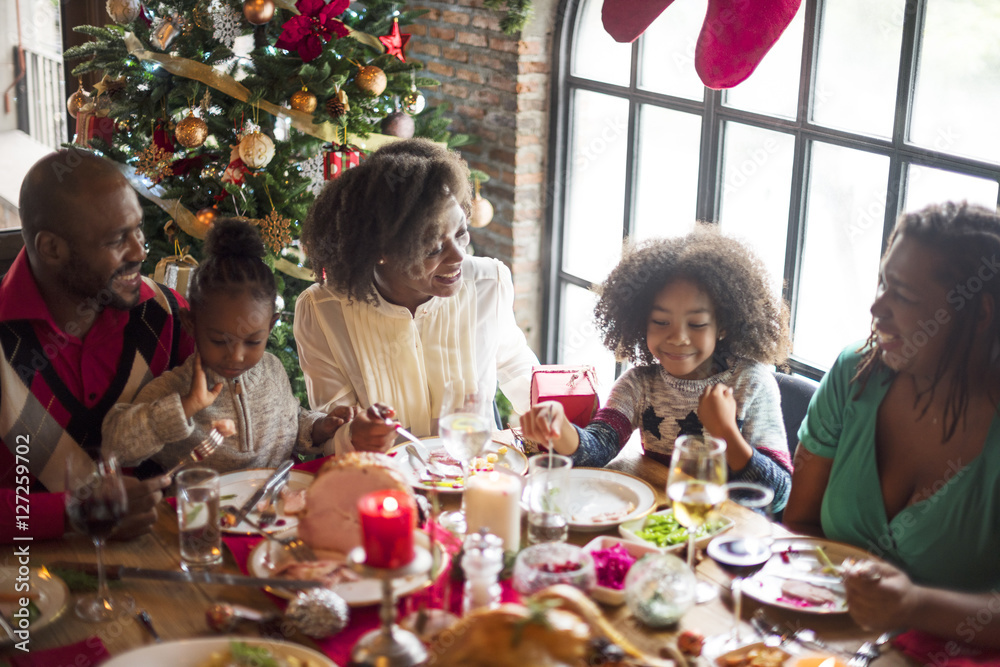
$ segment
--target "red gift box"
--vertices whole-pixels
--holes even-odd
[[[343,145],[327,151],[324,155],[324,180],[331,180],[341,175],[345,170],[359,165],[363,154],[361,150],[349,145]]]
[[[599,407],[596,374],[592,366],[546,365],[533,367],[531,383],[531,405],[544,401],[556,400],[563,405],[567,419],[582,428],[588,425]]]
[[[98,137],[110,146],[116,129],[116,120],[108,116],[97,116],[91,111],[82,108],[78,113],[75,144],[83,146],[88,146],[93,138]]]

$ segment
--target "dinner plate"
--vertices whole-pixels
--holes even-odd
[[[652,486],[644,480],[629,474],[608,468],[572,468],[568,474],[569,479],[565,499],[570,528],[580,531],[598,531],[614,527],[623,522],[641,518],[653,511],[656,503],[656,495]],[[522,508],[527,509],[526,498],[528,491],[526,487],[522,502]]]
[[[527,457],[515,447],[502,442],[490,440],[480,457],[485,459],[486,455],[492,453],[497,454],[501,447],[506,447],[506,453],[498,458],[495,466],[503,466],[520,475],[524,475],[528,469]],[[388,453],[393,459],[394,467],[405,477],[407,482],[416,490],[428,490],[433,485],[420,479],[419,472],[413,466],[405,450],[405,446],[412,443],[405,442],[390,449]],[[421,439],[422,444],[431,453],[443,449],[443,442],[439,436]],[[439,493],[460,493],[464,490],[462,486],[451,487],[438,485],[437,489]]]
[[[876,560],[869,552],[851,545],[818,538],[801,537],[776,539],[772,545],[773,555],[759,572],[744,580],[743,589],[744,594],[762,603],[800,612],[818,614],[837,614],[847,612],[846,599],[842,582],[839,576],[823,572],[823,564],[816,549],[821,546],[834,566],[841,567],[846,558]],[[782,584],[790,580],[802,581],[829,590],[835,598],[835,602],[816,605],[784,595],[781,590]]]
[[[18,567],[0,567],[0,612],[10,623],[12,618],[12,614],[20,608],[19,599],[24,596],[29,597],[41,613],[30,625],[29,629],[32,635],[53,622],[60,617],[67,607],[70,595],[67,585],[61,578],[44,569],[31,569],[27,580],[28,590],[19,590],[18,584],[26,583],[18,579]],[[12,643],[5,633],[0,632],[0,646]],[[19,623],[12,623],[15,629],[21,629]]]
[[[378,604],[382,601],[381,581],[373,578],[363,578],[357,581],[343,582],[329,588],[343,598],[349,606],[356,607]],[[248,557],[247,568],[250,574],[257,577],[274,577],[273,564],[281,547],[270,540],[262,540],[253,548]],[[423,588],[430,584],[427,573],[423,572],[393,580],[393,585],[396,595],[405,595]],[[429,549],[429,536],[419,529],[415,534],[415,543]],[[346,558],[343,554],[318,553],[319,558],[346,562]],[[290,600],[296,594],[280,588],[268,589],[276,595]],[[442,563],[446,555],[438,542],[435,546]],[[294,536],[294,529],[280,534],[281,538]]]
[[[654,543],[643,538],[638,535],[652,516],[672,516],[673,510],[668,509],[659,511],[638,519],[622,523],[619,527],[619,533],[625,539],[651,546],[665,553],[670,553],[682,551],[687,543],[687,538],[676,544],[660,547]],[[733,520],[716,512],[710,515],[708,523],[712,528],[703,536],[696,538],[696,544],[698,548],[704,548],[716,536],[730,529],[734,524]]]
[[[262,468],[238,471],[220,475],[220,506],[232,505],[239,508],[270,478],[275,469]],[[280,494],[276,497],[277,515],[274,523],[265,527],[268,532],[279,532],[297,526],[298,522],[297,516],[284,514],[283,509],[283,501]],[[291,469],[286,484],[287,489],[294,490],[307,488],[315,477],[312,473]],[[258,531],[245,522],[230,527],[223,526],[222,531],[227,534],[248,535],[255,535]],[[248,515],[255,521],[259,521],[259,511],[254,507]]]
[[[284,658],[293,657],[303,661],[303,665],[310,667],[338,667],[333,661],[315,650],[291,642],[238,636],[214,637],[178,640],[146,645],[118,655],[103,663],[101,667],[133,667],[138,664],[144,667],[203,667],[213,654],[228,651],[231,641],[238,641],[256,647],[260,646],[268,648],[274,655]]]

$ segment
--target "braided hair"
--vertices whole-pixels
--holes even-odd
[[[981,269],[991,257],[994,265],[1000,255],[1000,216],[994,211],[964,202],[946,202],[901,215],[887,242],[883,259],[901,236],[917,241],[941,257],[932,275],[943,286],[949,288],[971,284],[973,277],[981,288],[963,290],[959,300],[949,293],[949,315],[953,323],[929,388],[917,396],[918,403],[926,397],[931,398],[945,375],[952,372],[946,395],[942,442],[947,441],[955,432],[968,406],[970,371],[976,361],[972,358],[977,336],[982,336],[989,343],[991,368],[1000,367],[1000,279],[994,275],[989,279],[982,278]],[[888,372],[889,382],[896,374],[882,360],[876,341],[877,336],[873,317],[871,334],[858,352],[864,352],[852,381],[858,384],[855,400],[862,394],[869,379],[878,371]],[[993,317],[982,335],[976,332],[986,294],[991,297],[994,305]],[[926,412],[932,401],[926,400],[922,414]]]
[[[606,347],[619,357],[644,366],[657,363],[647,344],[647,328],[655,297],[669,283],[683,280],[693,284],[706,293],[713,305],[719,329],[727,333],[716,345],[716,354],[726,357],[734,356],[777,365],[785,361],[790,349],[788,306],[771,290],[765,265],[746,245],[721,233],[717,225],[701,224],[685,236],[650,240],[626,249],[621,260],[600,288],[601,296],[595,310],[596,321]]]
[[[203,251],[204,259],[195,271],[189,290],[189,300],[193,309],[202,306],[208,294],[223,292],[231,294],[247,291],[254,299],[270,303],[273,309],[277,293],[275,278],[270,268],[263,261],[266,251],[257,228],[244,220],[233,218],[222,218],[215,221],[207,234]]]

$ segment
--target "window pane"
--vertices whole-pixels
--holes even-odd
[[[672,4],[640,37],[640,60],[639,87],[650,91],[700,101],[704,99],[704,86],[697,74],[694,64],[694,57],[696,42],[707,12],[707,0],[691,0]]]
[[[644,105],[640,110],[640,138],[638,167],[636,173],[637,187],[634,232],[635,239],[682,234],[693,227],[696,215],[701,118],[697,115]]]
[[[794,138],[790,135],[727,121],[724,131],[722,200],[720,222],[725,232],[747,240],[765,262],[776,290],[780,294],[783,282],[794,147]]]
[[[799,357],[822,368],[829,368],[839,352],[853,342],[866,338],[870,329],[871,316],[868,309],[875,292],[881,246],[888,173],[888,157],[818,143],[813,145],[809,183],[805,239],[794,335],[794,353]]]
[[[602,345],[600,333],[595,324],[594,311],[597,301],[597,295],[572,284],[564,284],[562,295],[562,311],[560,315],[558,363],[567,364],[589,364],[595,367],[599,382],[599,391],[602,405],[605,403],[615,379],[615,362],[613,354]]]
[[[943,152],[954,153],[1000,164],[1000,128],[996,116],[1000,103],[1000,42],[996,39],[1000,27],[1000,4],[993,0],[928,0],[916,82],[910,138],[914,143]]]
[[[748,79],[725,92],[725,105],[745,110],[775,115],[790,119],[795,119],[797,110],[805,10],[802,6],[785,31]]]
[[[627,140],[628,102],[623,99],[586,91],[575,91],[574,98],[566,212],[565,219],[563,269],[593,282],[603,279],[618,260],[622,244]]]
[[[996,181],[918,165],[908,165],[908,171],[906,200],[904,206],[905,211],[917,210],[929,204],[965,200],[972,204],[977,204],[992,209],[997,208],[998,186]]]
[[[628,86],[630,82],[631,44],[616,43],[604,29],[601,17],[602,0],[584,0],[579,11],[574,41],[572,64],[572,75],[617,85]]]
[[[893,127],[905,0],[828,0],[822,3],[823,14],[819,40],[819,54],[813,103],[813,119],[816,123],[835,128],[881,137],[890,137]],[[962,50],[954,49],[957,55]]]

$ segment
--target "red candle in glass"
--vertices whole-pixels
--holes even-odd
[[[392,490],[384,490],[369,493],[361,497],[358,502],[358,508],[362,532],[362,541],[366,554],[366,564],[373,567],[393,569],[409,564],[415,558],[414,547],[415,505],[410,495],[404,491]]]

